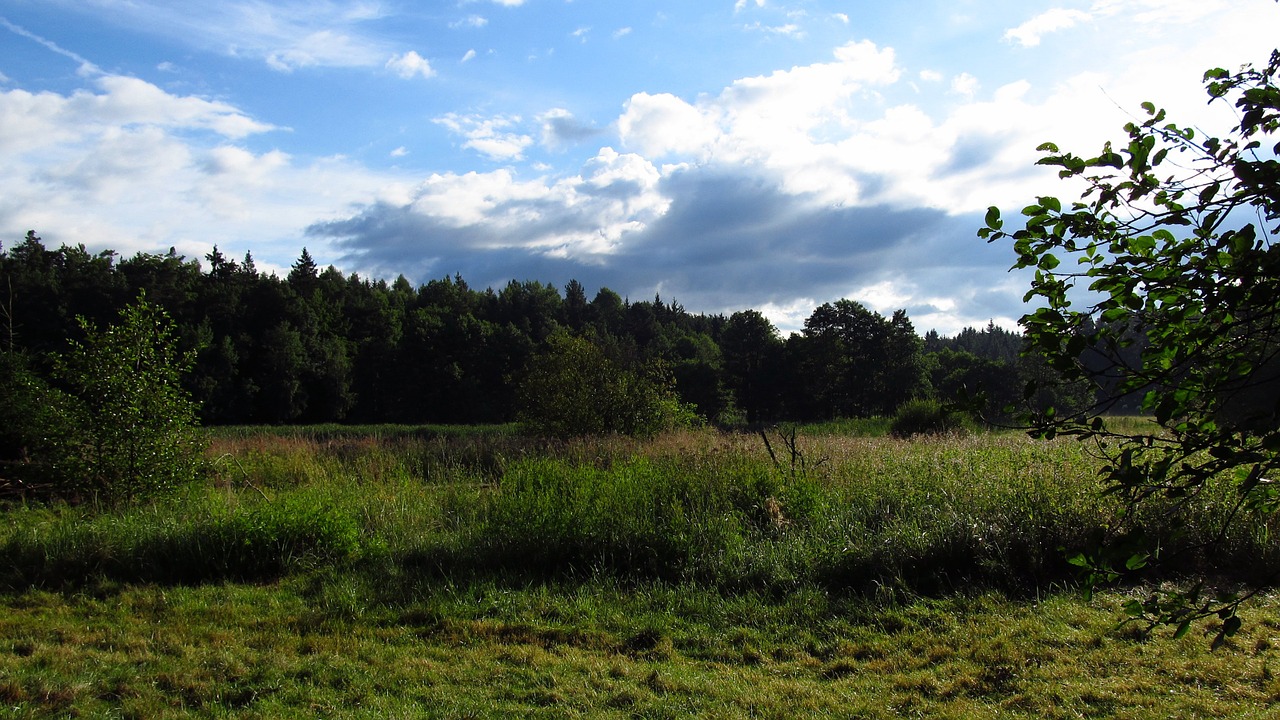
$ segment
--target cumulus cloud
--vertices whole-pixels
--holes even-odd
[[[527,135],[505,131],[521,122],[519,116],[497,116],[487,118],[473,115],[467,116],[450,113],[434,119],[435,122],[464,137],[463,147],[472,149],[492,160],[506,161],[522,159],[524,150],[534,143],[533,138]]]
[[[429,62],[415,51],[410,51],[404,54],[392,56],[386,63],[386,67],[394,72],[401,78],[408,79],[418,76],[425,78],[431,77],[435,74]]]
[[[483,269],[518,257],[522,263],[533,259],[547,266],[564,263],[576,267],[592,266],[625,245],[628,235],[638,232],[664,213],[670,201],[656,190],[661,176],[654,166],[639,156],[603,148],[577,175],[552,182],[541,179],[521,180],[508,168],[485,173],[434,174],[395,202],[388,200],[373,204],[348,219],[312,225],[310,235],[335,240],[352,252],[352,261],[363,266],[385,269],[396,266],[424,278],[466,267],[483,274]],[[374,245],[363,241],[373,232],[383,239]],[[404,269],[405,256],[419,258],[412,268]]]
[[[624,146],[636,149],[646,156],[659,158],[671,154],[703,156],[710,152],[719,134],[715,112],[712,108],[700,109],[671,94],[659,94],[637,93],[626,102],[625,111],[618,121],[618,130]]]
[[[254,254],[269,258],[276,243],[285,243],[284,256],[297,254],[302,227],[346,204],[372,201],[389,179],[337,159],[299,163],[280,150],[253,151],[238,142],[276,129],[229,104],[194,96],[173,94],[136,78],[109,75],[95,79],[92,87],[65,94],[17,90],[0,91],[0,154],[6,158],[6,172],[0,175],[0,233],[13,238],[35,227],[51,245],[67,242],[118,250],[124,255],[174,246],[190,257],[201,257],[215,241],[225,246],[252,238]]]
[[[578,143],[601,134],[600,130],[577,120],[571,112],[563,108],[553,108],[538,116],[537,120],[542,124],[542,142],[544,146],[553,149],[558,149],[568,145]]]
[[[897,301],[941,330],[1004,316],[1018,294],[1001,263],[975,257],[973,235],[983,209],[1006,187],[1025,193],[1030,149],[1004,149],[1011,128],[1035,113],[1023,87],[1002,88],[970,114],[939,120],[910,105],[885,105],[878,92],[899,82],[902,74],[892,51],[867,42],[837,47],[831,61],[738,80],[717,94],[688,101],[669,94],[636,93],[627,101],[616,124],[623,151],[605,147],[573,176],[523,179],[510,167],[488,173],[436,174],[398,199],[367,205],[346,219],[312,225],[310,234],[346,249],[349,264],[425,278],[460,272],[472,282],[502,284],[517,267],[522,275],[562,283],[572,278],[634,297],[662,294],[711,312],[760,307],[782,328],[793,327],[798,289],[819,303],[847,295],[880,304]],[[514,136],[518,118],[449,117],[438,120],[469,138]],[[565,108],[539,115],[545,144],[554,145],[586,131]],[[963,307],[948,304],[938,286],[970,298]],[[905,284],[897,273],[909,266],[915,284]],[[523,152],[523,140],[496,158]],[[891,297],[885,282],[905,289]]]

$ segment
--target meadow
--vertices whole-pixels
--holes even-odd
[[[0,532],[0,717],[1042,717],[1269,717],[1280,711],[1280,597],[1262,594],[1245,607],[1243,630],[1215,650],[1211,620],[1179,639],[1125,620],[1121,605],[1149,588],[1123,585],[1083,600],[1065,553],[1114,534],[1125,508],[1098,493],[1096,458],[1080,443],[1035,441],[1015,433],[971,433],[912,439],[887,438],[880,423],[845,423],[755,434],[687,430],[650,439],[534,440],[510,428],[399,427],[220,428],[208,431],[211,480],[161,501],[120,509],[10,502]],[[1264,580],[1280,566],[1273,518],[1246,516],[1209,557],[1187,556],[1156,582],[1209,581],[1225,587]],[[1156,537],[1191,546],[1214,536],[1233,503],[1228,492],[1212,487],[1189,504],[1145,507],[1141,520]]]

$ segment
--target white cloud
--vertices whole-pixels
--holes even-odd
[[[290,72],[297,69],[318,66],[368,66],[374,64],[374,49],[361,39],[332,30],[325,29],[313,32],[303,37],[297,38],[289,45],[281,49],[269,51],[265,58],[268,65],[274,69],[285,72]]]
[[[481,16],[475,15],[471,15],[463,19],[450,23],[449,27],[456,29],[463,27],[480,28],[488,25],[488,20]]]
[[[1055,32],[1071,28],[1080,23],[1089,21],[1093,17],[1090,13],[1073,9],[1053,8],[1033,18],[1014,28],[1007,30],[1004,35],[1005,40],[1015,42],[1024,47],[1033,47],[1039,45],[1043,36]]]
[[[613,39],[619,39],[632,33],[633,29],[630,27],[623,27],[614,31],[612,34]]]
[[[267,4],[256,0],[229,0],[206,3],[173,3],[166,0],[100,0],[92,3],[76,3],[70,6],[76,11],[94,14],[104,22],[170,38],[176,41],[236,57],[258,58],[275,70],[286,72],[312,67],[379,67],[394,50],[389,44],[369,29],[369,23],[385,16],[385,6],[377,3],[359,2],[284,0]]]
[[[312,235],[339,239],[359,234],[367,221],[383,225],[383,240],[377,248],[365,248],[368,264],[379,265],[378,257],[411,249],[421,258],[443,250],[453,255],[460,253],[511,251],[590,265],[597,264],[666,211],[671,202],[658,191],[661,175],[648,161],[634,154],[621,154],[606,147],[585,163],[578,175],[552,181],[543,178],[522,180],[509,168],[485,173],[434,174],[393,201],[389,198],[346,220],[315,225]]]
[[[114,249],[126,255],[173,246],[190,257],[201,257],[214,241],[224,246],[250,242],[266,268],[275,249],[286,257],[297,253],[303,227],[354,202],[371,202],[388,179],[342,161],[324,160],[301,165],[280,150],[254,151],[235,143],[273,128],[229,104],[169,93],[134,77],[105,76],[95,80],[94,87],[65,94],[13,90],[0,92],[0,154],[6,158],[6,172],[0,175],[0,233],[10,236],[35,227],[51,245],[67,242]]]
[[[429,78],[435,74],[429,62],[415,51],[410,51],[401,55],[394,55],[386,62],[386,67],[394,72],[401,78],[408,79],[418,76]]]
[[[838,169],[839,148],[829,143],[847,136],[858,125],[852,116],[860,100],[876,101],[871,89],[896,82],[900,74],[892,50],[877,48],[872,42],[850,43],[836,49],[834,62],[802,66],[761,76],[739,79],[715,98],[701,98],[695,105],[668,94],[637,94],[629,100],[617,124],[623,144],[653,158],[679,154],[701,162],[771,168],[781,182],[795,192],[820,191],[835,200],[849,201],[859,194],[849,171]]]
[[[13,33],[31,40],[43,46],[47,49],[55,53],[68,58],[80,65],[82,75],[98,74],[102,71],[95,65],[76,53],[63,48],[52,41],[31,32],[20,26],[14,24],[0,15],[0,27],[3,27]]]
[[[462,63],[466,63],[474,59],[478,55],[474,49],[469,49],[458,62]]]
[[[952,94],[963,96],[967,98],[972,98],[976,93],[980,87],[980,83],[977,78],[968,73],[962,73],[952,78],[950,86]]]
[[[921,70],[918,75],[921,80],[927,82],[941,82],[944,78],[942,73],[932,70],[925,69],[927,70]]]
[[[734,8],[735,13],[740,11],[746,7],[750,2],[754,2],[756,7],[765,7],[765,0],[736,0]]]
[[[527,135],[504,131],[520,122],[519,116],[498,116],[487,118],[476,116],[464,116],[452,113],[434,119],[435,122],[466,138],[463,147],[473,149],[492,160],[505,161],[522,159],[524,150],[534,143],[533,138]]]
[[[792,23],[776,26],[769,26],[758,22],[744,26],[744,30],[762,32],[796,38],[802,38],[805,34],[803,30],[797,25]]]
[[[399,146],[390,152],[389,155],[390,157],[397,158],[406,156],[410,153],[405,146]]]
[[[710,152],[719,135],[716,119],[709,108],[699,109],[670,94],[651,95],[647,93],[638,93],[627,101],[623,115],[618,120],[619,135],[624,146],[636,149],[646,156],[657,158],[672,154],[700,156]]]

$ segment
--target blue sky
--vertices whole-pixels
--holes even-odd
[[[260,267],[284,272],[306,246],[318,262],[367,277],[429,279],[459,273],[474,286],[500,286],[513,279],[610,288],[637,301],[659,294],[695,312],[763,311],[784,331],[797,329],[817,304],[849,296],[885,314],[905,308],[919,331],[950,333],[991,320],[1013,327],[1028,278],[1007,272],[1013,253],[975,237],[987,205],[1012,213],[1037,195],[1072,193],[1050,172],[1034,167],[1035,147],[1048,139],[1080,153],[1096,151],[1151,99],[1185,122],[1221,132],[1232,121],[1229,107],[1206,107],[1200,78],[1205,68],[1265,62],[1280,27],[1280,8],[1271,0],[1166,0],[838,2],[825,0],[582,0],[320,1],[0,0],[0,240],[12,244],[33,228],[52,246],[70,242],[123,253],[177,251],[199,259],[215,245],[232,258],[251,250]]]

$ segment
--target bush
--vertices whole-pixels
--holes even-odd
[[[194,480],[201,474],[203,445],[195,430],[196,406],[180,383],[181,375],[192,367],[192,357],[179,351],[169,316],[142,297],[122,311],[118,324],[97,330],[81,317],[85,340],[72,343],[70,351],[59,361],[55,374],[68,395],[61,421],[77,429],[46,450],[61,491],[112,506],[144,499]]]
[[[19,352],[0,352],[0,425],[0,493],[29,493],[38,489],[48,489],[58,482],[57,449],[64,446],[75,431],[67,409],[68,397],[53,388],[31,369],[28,358]]]
[[[549,348],[533,359],[517,394],[518,420],[535,433],[563,438],[578,436],[618,434],[648,436],[670,428],[693,424],[697,419],[692,410],[678,400],[671,377],[660,367],[652,365],[632,370],[609,358],[601,347],[584,338],[558,332],[548,338]]]
[[[966,428],[969,424],[964,416],[949,409],[941,403],[935,400],[918,399],[909,401],[900,406],[890,424],[890,434],[896,437],[908,437],[925,434],[941,434]]]

